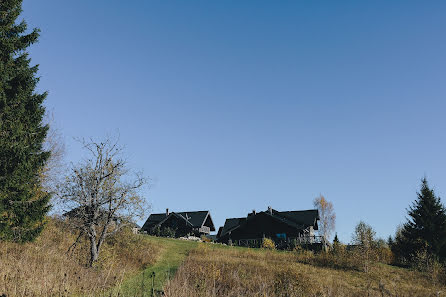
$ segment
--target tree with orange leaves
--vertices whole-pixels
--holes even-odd
[[[334,211],[333,202],[327,201],[323,195],[319,195],[321,196],[315,198],[313,202],[314,207],[318,209],[319,213],[319,233],[324,237],[324,241],[327,242],[329,239],[335,228],[336,215]]]

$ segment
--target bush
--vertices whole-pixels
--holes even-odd
[[[323,267],[347,270],[352,270],[361,271],[363,268],[363,262],[357,250],[347,250],[343,244],[337,244],[339,245],[334,245],[334,247],[329,253],[323,252],[314,253],[313,251],[305,249],[299,246],[295,248],[296,256],[296,261],[300,263],[308,264]]]
[[[273,250],[277,248],[276,247],[275,244],[273,240],[268,238],[264,238],[262,242],[262,246],[261,247],[265,249],[269,249]]]
[[[158,238],[161,234],[161,230],[160,226],[154,226],[156,227],[152,227],[149,231],[149,234],[154,236],[158,236]]]
[[[207,236],[203,235],[201,237],[202,242],[209,242],[207,243],[212,242],[213,242],[213,240]]]
[[[166,237],[174,238],[176,235],[176,230],[172,228],[168,227],[161,229],[161,236]]]
[[[160,228],[160,226],[155,226],[149,230],[149,234],[155,236],[160,237],[160,236],[164,237],[168,237],[172,238],[176,237],[176,230],[172,228],[168,227],[164,228]]]
[[[425,248],[418,251],[416,253],[412,258],[411,267],[416,270],[426,273],[433,281],[437,282],[446,283],[446,269],[444,265],[438,261],[436,257]]]
[[[386,264],[391,264],[395,262],[394,257],[394,255],[392,251],[389,247],[381,247],[374,249],[375,255],[375,260],[378,262]]]

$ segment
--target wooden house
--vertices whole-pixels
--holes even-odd
[[[268,210],[260,212],[255,211],[242,218],[234,218],[226,219],[224,226],[219,229],[217,236],[219,242],[247,246],[258,246],[261,242],[263,238],[270,238],[277,242],[287,243],[292,240],[298,243],[320,243],[322,239],[313,232],[318,229],[319,214],[317,209],[298,211],[277,211],[268,206]]]
[[[167,229],[171,230],[175,233],[175,237],[180,237],[188,235],[198,236],[207,235],[211,232],[216,230],[209,211],[200,211],[178,212],[170,212],[167,208],[165,213],[151,214],[140,230],[151,234],[157,229],[162,231]]]

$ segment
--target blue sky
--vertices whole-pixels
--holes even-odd
[[[333,203],[337,214],[337,231],[342,241],[349,241],[355,225],[362,219],[372,225],[380,236],[387,237],[405,220],[406,209],[415,198],[422,177],[426,175],[437,193],[444,198],[446,191],[446,99],[446,33],[446,3],[442,1],[132,1],[98,0],[94,1],[24,0],[22,16],[31,27],[41,27],[41,41],[30,49],[32,62],[40,64],[41,82],[38,89],[50,91],[46,105],[54,114],[67,146],[67,160],[76,162],[83,154],[73,137],[97,137],[119,133],[132,167],[143,170],[152,180],[152,188],[145,193],[155,212],[209,209],[217,226],[221,226],[227,217],[244,216],[253,209],[261,211],[269,205],[278,210],[312,209],[312,200],[321,193]]]

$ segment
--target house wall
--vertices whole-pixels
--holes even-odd
[[[213,229],[214,226],[213,225],[210,215],[206,218],[205,224],[204,222],[203,226],[206,226],[210,228],[211,229]]]
[[[168,227],[175,230],[175,236],[177,237],[181,237],[191,233],[193,233],[192,227],[186,223],[186,221],[175,216],[172,216],[166,220],[161,226],[161,230],[162,228],[166,228]]]

